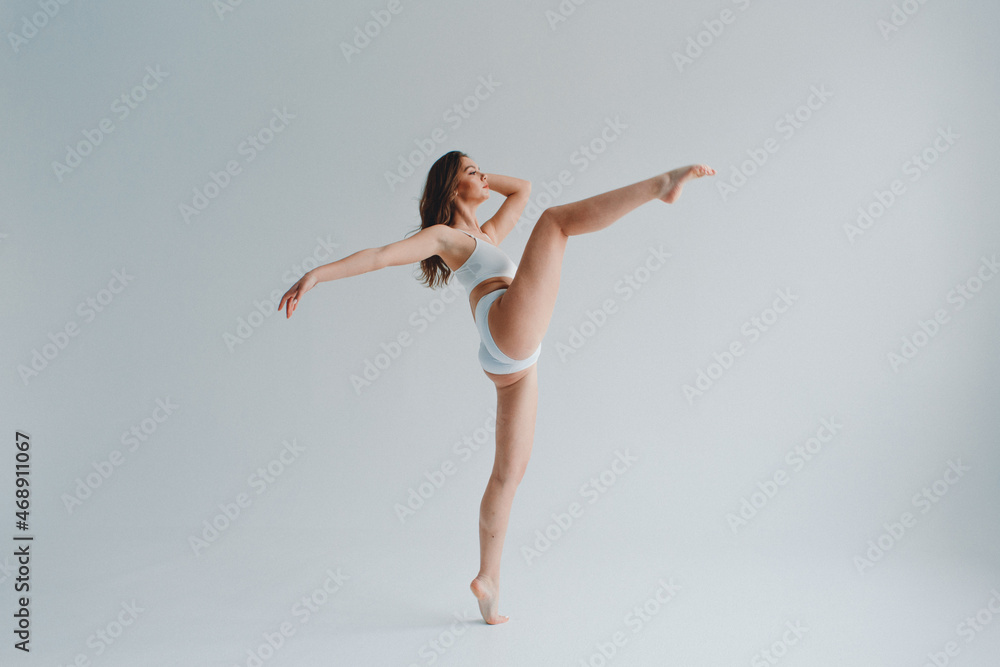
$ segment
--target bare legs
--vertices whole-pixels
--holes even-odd
[[[674,170],[659,176],[576,202],[547,209],[536,224],[528,241],[515,277],[506,293],[499,297],[488,313],[489,326],[499,348],[514,359],[528,358],[539,344],[549,324],[558,290],[563,255],[568,237],[602,230],[639,206],[656,198],[673,204],[687,180],[716,173],[710,167],[695,165]],[[537,404],[537,364],[512,375],[498,376],[487,373],[497,386],[496,452],[493,470],[481,503],[480,524],[481,563],[479,573],[470,585],[485,621],[490,624],[505,623],[509,618],[498,613],[500,563],[505,535],[515,493],[526,469],[532,448]]]
[[[481,553],[480,571],[470,586],[477,598],[484,620],[491,624],[506,622],[508,617],[497,614],[501,556],[508,522],[516,489],[524,475],[532,449],[537,403],[537,364],[523,371],[524,375],[511,384],[497,387],[497,413],[496,436],[497,445],[493,470],[481,503],[479,532]]]
[[[598,231],[607,227],[631,211],[656,198],[671,204],[679,197],[686,181],[716,172],[708,166],[695,165],[677,169],[658,176],[579,201],[546,209],[533,229],[510,287],[495,303],[488,314],[489,327],[500,350],[514,359],[528,358],[541,342],[548,328],[558,292],[562,261],[568,237]]]

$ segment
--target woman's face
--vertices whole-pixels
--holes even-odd
[[[457,197],[462,200],[474,202],[482,202],[489,198],[489,190],[486,175],[480,171],[477,164],[467,157],[461,157],[461,170],[457,192]]]

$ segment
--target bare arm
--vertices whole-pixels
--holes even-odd
[[[286,292],[278,306],[279,311],[287,304],[286,318],[290,317],[303,295],[318,283],[349,277],[388,267],[419,262],[440,252],[443,242],[443,236],[435,226],[420,231],[408,238],[380,247],[363,249],[339,260],[316,268],[308,272]]]
[[[331,281],[363,274],[381,268],[377,261],[378,248],[366,248],[341,259],[311,270],[306,275],[312,274],[317,283]]]
[[[482,225],[483,230],[489,235],[495,239],[498,244],[512,231],[520,217],[530,197],[531,185],[529,181],[513,177],[495,174],[486,174],[487,182],[492,190],[506,197],[504,202],[493,217]]]

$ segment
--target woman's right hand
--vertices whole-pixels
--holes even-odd
[[[312,272],[307,272],[300,280],[290,287],[288,291],[284,294],[278,307],[279,312],[287,303],[286,316],[287,320],[295,310],[299,302],[304,294],[318,283]]]

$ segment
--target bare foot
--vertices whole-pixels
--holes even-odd
[[[714,175],[717,171],[705,165],[692,165],[673,170],[660,176],[662,180],[661,193],[658,198],[667,203],[674,203],[680,196],[684,183],[688,180],[708,175]]]
[[[477,599],[482,616],[487,624],[500,624],[508,621],[510,617],[498,615],[498,587],[489,579],[483,575],[479,575],[471,582],[470,587]]]

